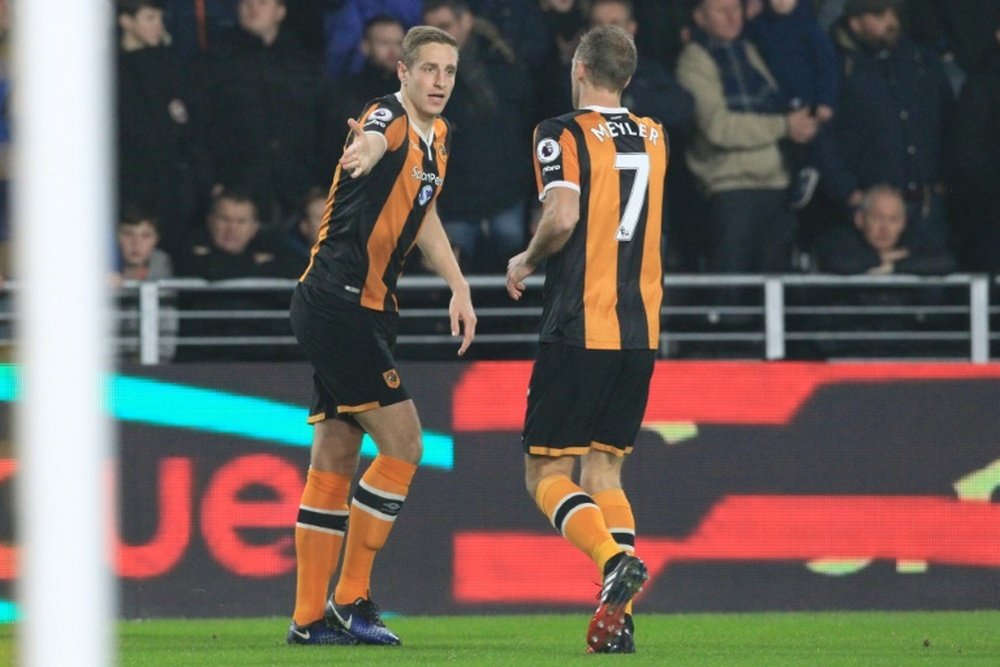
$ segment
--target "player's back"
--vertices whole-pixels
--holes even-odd
[[[546,304],[542,327],[542,340],[579,345],[594,349],[654,349],[658,347],[662,280],[661,240],[665,180],[669,154],[668,139],[660,122],[635,115],[624,109],[590,107],[541,122],[535,133],[535,168],[540,192],[544,195],[551,187],[570,187],[580,192],[580,218],[573,233],[561,251],[549,259],[546,271]]]

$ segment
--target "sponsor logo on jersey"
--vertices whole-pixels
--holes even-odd
[[[418,167],[414,166],[411,172],[411,177],[419,181],[432,184],[440,187],[443,183],[443,178],[433,173],[425,172]]]
[[[540,163],[545,164],[551,163],[559,157],[561,150],[558,142],[551,138],[544,138],[536,145],[536,156]]]

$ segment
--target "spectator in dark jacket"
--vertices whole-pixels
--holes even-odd
[[[199,104],[185,68],[174,52],[165,45],[162,4],[159,0],[121,0],[117,3],[120,38],[117,73],[117,113],[118,189],[122,210],[133,205],[152,212],[158,217],[161,233],[160,246],[169,253],[177,253],[205,203],[211,186],[211,168],[205,144],[203,107]]]
[[[757,7],[754,17],[747,24],[747,36],[754,42],[775,78],[791,109],[812,108],[822,123],[832,118],[837,101],[838,63],[831,39],[820,27],[808,0],[755,0],[747,5]]]
[[[439,200],[439,212],[451,242],[465,268],[472,271],[503,272],[507,259],[523,247],[526,235],[526,206],[532,182],[530,118],[533,103],[530,78],[494,25],[475,17],[464,0],[429,0],[425,4],[425,22],[450,33],[459,43],[460,60],[455,87],[445,112],[453,131],[447,183]]]
[[[262,229],[254,198],[248,193],[235,190],[223,190],[215,196],[205,227],[191,235],[184,251],[176,259],[176,276],[181,277],[200,278],[213,282],[260,278],[297,278],[303,267],[280,237]],[[237,291],[184,291],[179,298],[182,311],[253,311],[268,310],[278,313],[287,312],[288,295],[287,291],[241,289]],[[249,318],[227,317],[186,318],[181,321],[181,336],[211,337],[256,336],[291,336],[286,317],[266,318],[255,315]],[[217,347],[209,345],[196,348],[182,347],[178,356],[184,359],[274,359],[289,355],[290,350],[271,345],[235,346],[222,345]]]
[[[400,84],[397,73],[397,64],[400,59],[405,30],[402,22],[391,16],[382,14],[372,18],[365,27],[364,36],[360,48],[365,57],[365,64],[361,71],[342,80],[336,90],[336,103],[340,111],[336,126],[347,132],[347,118],[356,118],[366,104],[376,98],[397,91]]]
[[[640,56],[653,58],[660,61],[670,72],[675,69],[679,53],[690,36],[690,9],[687,2],[664,2],[660,0],[634,0],[634,14],[638,27],[635,41]]]
[[[241,278],[286,278],[297,277],[299,267],[280,241],[271,233],[262,229],[254,198],[247,193],[235,190],[223,190],[215,196],[204,228],[195,232],[189,238],[184,251],[177,259],[177,275],[183,277],[195,277],[213,281]]]
[[[863,195],[861,203],[854,214],[854,227],[841,226],[830,230],[816,241],[816,263],[820,271],[837,274],[850,275],[860,274],[883,275],[896,273],[924,275],[939,275],[951,272],[955,267],[954,259],[945,249],[915,234],[906,234],[907,221],[905,205],[900,192],[891,186],[875,185]]]
[[[943,275],[955,270],[955,261],[946,249],[907,230],[906,208],[900,192],[891,186],[880,184],[867,189],[854,216],[854,228],[843,226],[830,229],[818,238],[814,247],[818,271],[844,275],[888,275],[892,274]],[[860,286],[854,289],[833,288],[821,302],[864,310],[847,316],[832,313],[819,316],[816,323],[819,330],[844,329],[865,332],[893,332],[918,330],[935,325],[918,309],[911,312],[887,312],[901,307],[939,304],[944,296],[939,288],[925,287]],[[878,336],[861,336],[856,340],[822,340],[816,346],[821,356],[863,356],[893,357],[919,353],[928,355],[938,353],[934,343],[922,349],[920,341],[883,339]]]
[[[333,128],[334,110],[332,88],[315,63],[306,56],[293,35],[282,28],[285,11],[284,0],[241,0],[239,6],[239,27],[228,41],[210,49],[200,61],[200,81],[208,104],[208,136],[217,184],[248,189],[258,194],[262,222],[267,226],[294,213],[309,187],[328,183],[344,128]]]
[[[639,55],[636,72],[622,94],[622,105],[639,115],[657,118],[671,133],[671,137],[676,132],[688,132],[693,121],[694,100],[690,93],[678,83],[672,72],[667,70],[660,61]],[[590,25],[614,25],[635,36],[638,26],[634,19],[630,0],[592,0],[588,16]],[[571,77],[567,68],[563,79],[567,88]],[[570,97],[566,96],[566,110],[571,109]]]
[[[1000,9],[993,18],[994,32],[993,48],[982,58],[982,63],[968,78],[958,102],[952,137],[954,147],[956,171],[956,209],[954,218],[959,238],[956,247],[965,270],[1000,272]]]
[[[1000,12],[1000,0],[963,0],[939,3],[944,15],[947,34],[946,44],[950,47],[949,52],[953,53],[956,61],[966,74],[970,74],[987,64],[987,59],[991,59],[995,48],[995,29],[996,17]]]
[[[821,126],[832,118],[836,105],[838,74],[837,60],[830,37],[820,28],[811,5],[805,0],[751,0],[747,4],[748,16],[754,17],[747,24],[747,35],[756,45],[778,84],[789,110],[809,109]],[[795,211],[804,208],[812,198],[820,174],[814,165],[813,144],[797,144],[785,141],[783,148],[792,181],[789,193],[789,203]]]
[[[199,54],[212,47],[236,26],[238,0],[164,0],[165,21],[168,32],[171,36],[171,44],[183,61],[191,61]]]
[[[421,0],[343,0],[335,11],[330,11],[325,15],[324,28],[326,45],[325,58],[325,74],[331,80],[337,82],[346,77],[356,74],[363,68],[366,58],[360,49],[366,25],[376,16],[385,15],[398,19],[407,29],[421,22],[422,4]]]
[[[865,188],[887,182],[901,191],[906,202],[911,227],[939,245],[945,245],[948,236],[944,212],[943,138],[949,119],[952,102],[951,90],[939,59],[914,43],[902,32],[895,0],[848,0],[835,35],[841,61],[841,90],[837,115],[817,140],[817,152],[822,176],[820,188],[835,201],[850,207],[859,204]]]
[[[680,55],[677,78],[694,95],[696,132],[685,157],[707,199],[707,268],[718,273],[762,273],[790,271],[797,220],[787,208],[785,191],[790,181],[778,143],[785,138],[805,144],[816,134],[816,121],[807,109],[788,111],[773,78],[753,44],[743,37],[743,15],[740,0],[699,0],[692,15],[696,25],[693,36]]]
[[[539,0],[539,5],[542,10],[542,18],[546,28],[547,42],[550,48],[550,55],[543,67],[533,72],[539,104],[537,114],[531,124],[535,124],[545,118],[560,115],[570,109],[562,93],[553,94],[553,91],[561,91],[566,84],[566,75],[580,38],[587,27],[587,17],[583,9],[583,0]]]
[[[476,16],[483,18],[497,27],[505,40],[516,53],[520,62],[530,69],[542,66],[553,56],[554,46],[549,38],[544,17],[538,0],[470,0],[470,6]]]
[[[990,27],[995,13],[1000,7],[1000,0],[906,0],[900,7],[902,22],[911,38],[939,57],[949,78],[955,93],[959,93],[968,75],[982,65],[983,58],[990,48],[992,37]]]

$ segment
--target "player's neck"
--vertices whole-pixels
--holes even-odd
[[[580,91],[579,108],[583,108],[591,106],[596,106],[608,108],[619,108],[622,106],[620,93],[598,88],[585,88]]]
[[[404,92],[399,95],[403,105],[411,122],[423,137],[428,137],[434,122],[435,116],[431,115],[422,114],[410,100]]]

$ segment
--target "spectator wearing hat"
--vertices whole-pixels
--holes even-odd
[[[821,174],[820,189],[836,202],[851,209],[860,203],[865,189],[884,182],[900,190],[906,203],[910,230],[939,245],[946,245],[948,233],[945,221],[945,190],[942,166],[943,140],[953,102],[950,85],[939,59],[907,37],[901,26],[896,0],[848,0],[834,34],[840,62],[841,82],[838,113],[817,140],[817,159]]]

